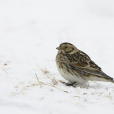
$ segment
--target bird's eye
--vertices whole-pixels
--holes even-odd
[[[71,49],[74,50],[74,48]]]
[[[67,48],[67,46],[64,47]]]

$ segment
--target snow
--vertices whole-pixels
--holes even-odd
[[[114,86],[112,83],[96,82],[89,82],[87,87],[83,87],[79,86],[75,87],[68,87],[61,83],[60,80],[67,82],[66,80],[62,78],[57,70],[55,62],[55,58],[57,53],[56,47],[58,47],[60,43],[64,42],[68,42],[72,43],[79,49],[87,53],[92,59],[96,63],[102,68],[104,72],[114,78],[113,66],[114,50],[114,6],[114,0],[92,0],[94,1],[86,0],[14,0],[1,0],[0,3],[0,91],[0,113],[3,114],[45,114],[105,114],[114,114]]]

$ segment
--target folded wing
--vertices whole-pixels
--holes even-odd
[[[107,79],[112,78],[110,76],[106,75],[98,65],[93,62],[87,54],[81,51],[78,52],[71,56],[74,56],[72,58],[74,59],[71,59],[70,56],[68,57],[69,61],[70,68],[71,66],[73,70],[74,68],[74,70],[77,69],[83,72],[95,75],[95,76],[102,77]]]

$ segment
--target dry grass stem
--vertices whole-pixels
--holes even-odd
[[[42,84],[53,87],[61,91],[68,93],[67,91],[63,91],[63,90],[58,88],[53,85],[46,84],[42,82],[41,81]]]
[[[54,77],[52,78],[51,78],[48,76],[46,76],[50,79],[51,79],[54,85],[57,85],[58,83]],[[45,70],[41,69],[42,73],[45,75],[49,73],[49,70],[48,72],[45,68]],[[50,73],[50,75],[51,75],[51,74]]]
[[[50,73],[45,69],[46,70],[41,69],[42,73],[45,75],[48,73]]]
[[[55,85],[59,84],[58,83],[54,77],[52,78],[50,78],[48,75],[47,77],[52,80],[53,84]]]
[[[73,97],[78,97],[80,100],[80,96],[75,96]]]
[[[45,85],[53,87],[61,91],[68,93],[67,91],[64,91],[58,88],[53,85],[46,84],[40,81],[39,80],[36,73],[35,74],[37,79],[40,86],[41,88],[42,86],[40,85]],[[47,76],[48,78],[52,80],[52,79]]]
[[[8,74],[6,71],[6,70],[1,67],[0,68],[4,71],[5,71],[6,74]]]
[[[41,83],[38,78],[36,73],[35,73],[37,80],[40,86],[40,88],[42,88]]]

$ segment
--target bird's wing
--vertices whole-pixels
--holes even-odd
[[[78,52],[74,54],[73,54],[71,58],[69,57],[68,59],[70,60],[70,64],[75,67],[85,68],[93,70],[97,70],[101,71],[101,68],[91,60],[89,56],[85,53],[81,51]],[[72,61],[71,59],[72,57]]]
[[[70,58],[70,56],[68,57],[69,61],[70,68],[71,66],[74,70],[77,69],[86,73],[92,74],[97,76],[100,77],[109,78],[109,76],[108,76],[103,72],[102,71],[100,67],[91,60],[89,56],[85,53],[81,51],[78,52],[71,56],[74,56]]]

